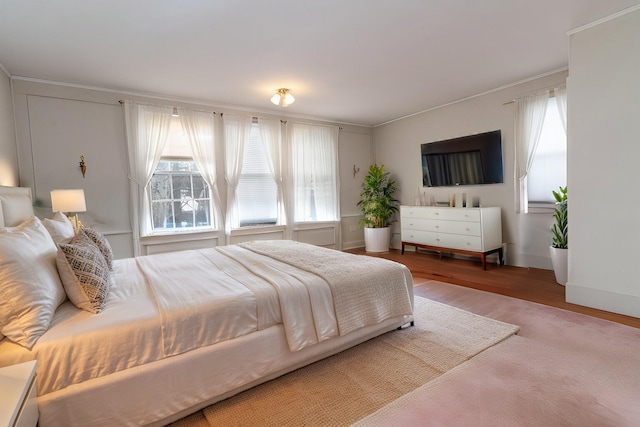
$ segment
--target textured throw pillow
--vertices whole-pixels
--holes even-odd
[[[109,268],[102,254],[96,245],[83,233],[79,232],[68,244],[59,244],[56,261],[61,279],[68,297],[76,307],[92,313],[97,313],[102,310],[110,288],[110,275]]]
[[[16,227],[0,228],[0,332],[11,340],[30,349],[42,334],[46,332],[56,309],[66,298],[56,267],[56,247],[40,220],[35,215]]]
[[[103,256],[110,270],[113,268],[113,254],[112,249],[108,241],[103,234],[91,228],[84,228],[83,231],[93,242],[99,249]]]
[[[75,231],[72,223],[66,215],[60,212],[56,212],[52,219],[44,219],[43,224],[51,236],[51,237],[56,244],[64,243],[65,244],[70,242],[75,235]]]

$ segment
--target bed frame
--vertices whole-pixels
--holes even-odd
[[[338,336],[295,352],[290,351],[282,324],[212,345],[195,349],[184,353],[79,383],[37,397],[41,427],[60,425],[159,425],[164,425],[252,387],[339,352],[386,332],[390,331],[412,322],[413,318],[407,315],[390,318],[380,323],[360,329],[343,336]],[[11,217],[11,202],[4,203],[3,195],[32,198],[30,189],[0,187],[0,202],[4,217]],[[412,283],[406,284],[413,305],[413,292]]]

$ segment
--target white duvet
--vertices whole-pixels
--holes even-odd
[[[282,323],[290,350],[296,351],[325,340],[397,315],[410,315],[412,311],[407,285],[412,277],[403,265],[379,259],[372,263],[369,258],[292,242],[254,243],[238,246],[227,246],[120,260],[115,262],[112,287],[104,310],[96,315],[77,309],[68,301],[59,307],[49,329],[30,351],[5,339],[0,342],[0,367],[38,358],[38,394],[42,395],[87,380],[244,335]]]

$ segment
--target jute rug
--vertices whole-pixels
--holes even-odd
[[[239,426],[347,426],[407,393],[428,382],[486,349],[504,340],[518,331],[519,327],[480,316],[424,298],[416,297],[414,314],[416,326],[387,333],[357,346],[222,401],[174,423],[174,427]]]

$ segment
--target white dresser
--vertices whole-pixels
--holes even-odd
[[[466,255],[477,256],[481,258],[483,269],[486,269],[486,256],[493,253],[498,253],[499,263],[503,264],[503,255],[501,225],[501,213],[499,207],[474,208],[459,208],[420,206],[400,206],[402,254],[406,245],[442,252],[460,253]]]

